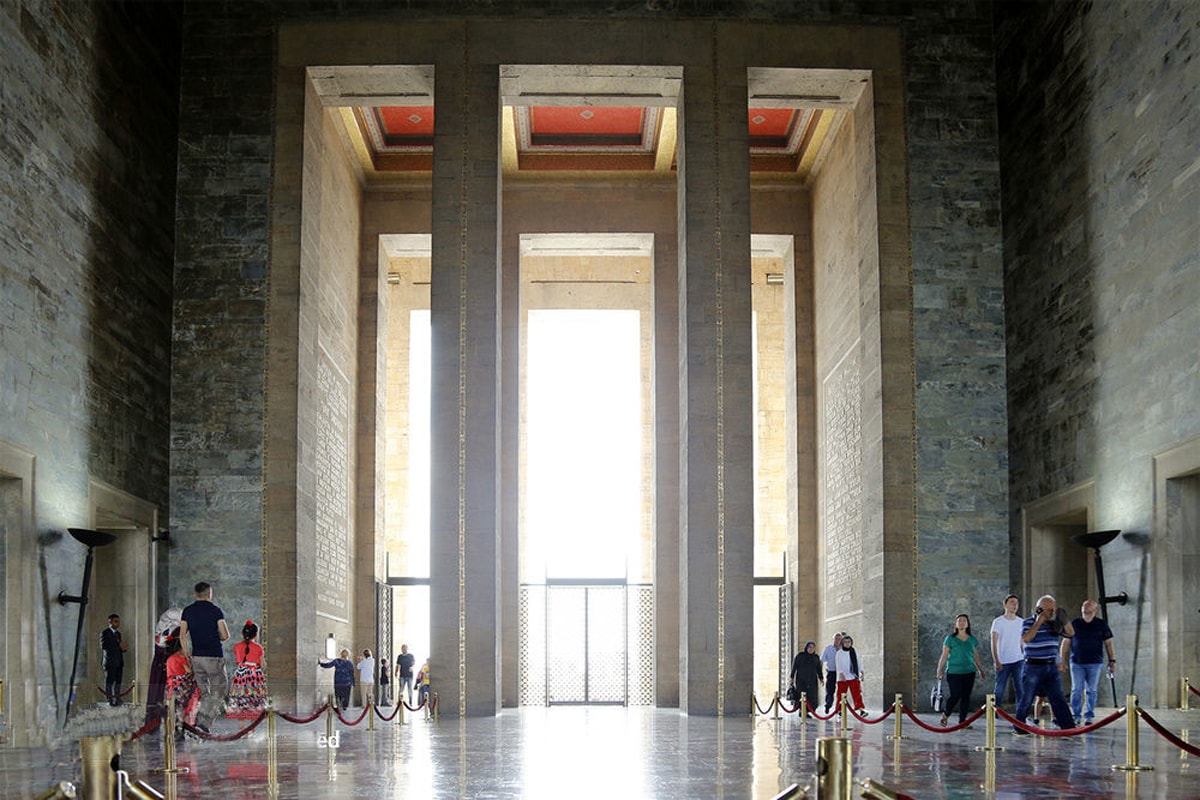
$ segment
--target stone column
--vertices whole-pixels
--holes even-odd
[[[499,496],[498,492],[499,292],[498,234],[499,212],[499,74],[497,65],[470,65],[465,40],[463,53],[436,64],[435,86],[436,120],[434,153],[431,300],[432,333],[431,668],[443,715],[494,715],[499,707]]]
[[[685,69],[680,111],[679,182],[680,330],[680,650],[680,708],[688,714],[717,715],[747,713],[751,702],[753,666],[753,482],[749,163],[746,71],[743,63],[722,63],[718,46],[711,64]]]

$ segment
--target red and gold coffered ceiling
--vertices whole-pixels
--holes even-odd
[[[675,109],[667,107],[611,106],[533,106],[506,107],[503,112],[504,166],[506,174],[558,172],[585,173],[633,172],[669,174],[676,166]],[[748,119],[751,172],[806,178],[810,172],[837,112],[829,109],[791,108],[748,108]],[[368,169],[380,175],[431,171],[435,112],[434,106],[382,107],[358,107],[352,116],[365,148],[359,151]]]

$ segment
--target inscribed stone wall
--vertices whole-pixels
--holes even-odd
[[[361,212],[360,186],[331,113],[310,108],[310,114],[320,117],[311,124],[310,135],[320,132],[320,144],[306,166],[308,175],[318,184],[305,191],[316,201],[304,223],[315,239],[316,260],[302,259],[303,282],[314,286],[308,300],[313,306],[304,314],[316,320],[314,363],[305,365],[305,371],[314,370],[315,381],[309,402],[299,405],[302,418],[311,415],[313,443],[311,462],[303,465],[313,473],[315,584],[317,617],[353,626],[343,634],[350,637],[352,651],[374,645],[374,611],[373,558],[367,559],[365,577],[360,572],[363,550],[361,537],[367,537],[372,529],[373,514],[366,517],[367,531],[361,530],[363,520],[353,503],[357,469],[355,442],[356,430],[357,377],[359,244]],[[363,577],[368,595],[366,606],[360,608]],[[368,480],[373,473],[373,465],[367,465]],[[310,543],[301,540],[296,546],[306,548]],[[321,620],[316,626],[322,629],[330,627]]]
[[[859,267],[860,237],[870,234],[861,230],[854,176],[856,171],[854,118],[847,116],[833,143],[813,192],[814,315],[817,369],[818,491],[822,623],[817,639],[829,640],[835,630],[856,627],[863,610],[863,449],[863,358],[859,309],[860,284]]]
[[[350,620],[350,566],[351,509],[348,477],[351,464],[348,449],[350,418],[351,388],[347,379],[323,350],[317,364],[317,407],[316,411],[317,445],[313,460],[316,473],[314,505],[315,509],[316,614],[344,623]]]

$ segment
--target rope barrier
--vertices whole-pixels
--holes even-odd
[[[130,735],[130,738],[126,741],[131,742],[157,729],[161,723],[161,717],[155,717],[145,724],[139,729]]]
[[[795,706],[789,708],[784,700],[778,698],[778,708],[786,714],[796,713],[800,708],[800,704],[798,701]]]
[[[866,714],[852,708],[849,709],[850,714],[860,721],[866,724],[877,724],[886,720],[895,710],[894,706],[886,710],[880,717],[873,719],[869,718]]]
[[[98,685],[95,686],[97,692],[103,695],[110,700],[128,695],[134,688],[136,684],[136,681],[131,683],[129,687],[123,691],[113,694],[108,693],[106,690]]]
[[[836,716],[838,712],[836,708],[824,715],[817,712],[814,706],[810,703],[808,703],[808,712],[815,718],[821,721],[827,721],[832,719]]]
[[[232,734],[222,735],[209,733],[185,722],[181,725],[185,730],[207,741],[229,742],[238,740],[246,736],[257,728],[268,715],[265,711],[259,714],[248,726]]]
[[[1180,749],[1195,756],[1200,756],[1200,748],[1191,745],[1168,730],[1152,717],[1143,709],[1139,707],[1137,710],[1138,715],[1147,722],[1152,729],[1166,740]]]
[[[345,718],[342,714],[340,710],[335,709],[335,713],[338,719],[344,724],[348,726],[355,726],[361,723],[366,717],[370,707],[365,707],[359,717],[352,722]]]
[[[1192,686],[1189,681],[1187,685],[1189,692],[1198,696],[1200,696],[1200,691],[1194,686]]]
[[[1088,725],[1079,727],[1057,730],[1052,730],[1030,725],[1018,719],[1001,708],[997,707],[996,714],[1012,724],[1019,729],[1029,733],[1051,737],[1071,736],[1093,731],[1112,723],[1119,719],[1128,712],[1125,708],[1119,709],[1108,717]]]
[[[278,712],[278,716],[286,721],[296,724],[306,724],[317,719],[329,709],[329,705],[325,704],[315,711],[311,716],[302,718],[289,715],[282,712]]]
[[[398,704],[393,710],[391,714],[386,716],[380,711],[378,706],[371,706],[377,716],[382,720],[386,722],[392,721],[400,712],[400,708]]]
[[[428,698],[422,698],[416,706],[409,705],[409,704],[402,701],[398,703],[411,712],[416,712],[422,710],[428,702]]]
[[[771,710],[774,706],[774,700],[771,704],[765,711],[758,702],[757,696],[752,694],[752,701],[754,706],[757,710],[759,714],[764,715],[769,714]]]
[[[978,710],[966,719],[966,721],[955,726],[945,727],[931,725],[921,720],[911,708],[905,705],[902,712],[920,727],[931,732],[942,733],[947,733],[963,729],[981,717],[985,712],[984,707]]]

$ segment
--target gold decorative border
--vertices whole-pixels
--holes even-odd
[[[717,556],[717,717],[724,717],[726,674],[725,602],[726,598],[725,551],[725,429],[724,364],[725,352],[721,192],[721,155],[719,79],[720,71],[718,34],[717,27],[714,22],[711,28],[711,93],[715,172],[713,197],[714,207],[715,292],[716,346],[716,429]]]
[[[463,24],[462,88],[461,101],[464,108],[460,172],[459,248],[460,256],[458,268],[459,288],[458,329],[458,499],[457,515],[458,617],[458,683],[460,719],[466,717],[466,590],[465,586],[466,564],[466,430],[467,414],[466,383],[468,343],[467,339],[468,179],[470,160],[471,94],[470,65],[470,25]]]

